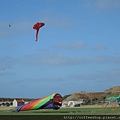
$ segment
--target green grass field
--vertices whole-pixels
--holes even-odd
[[[48,109],[32,110],[28,111],[14,112],[13,112],[9,110],[14,108],[7,107],[9,108],[5,107],[0,107],[0,115],[119,115],[120,113],[120,109],[118,106],[116,109],[112,109],[112,107],[110,107],[102,109],[102,106],[97,106],[99,107],[93,106],[89,106],[91,107],[87,106],[87,108],[85,105],[84,107],[74,108],[61,108],[58,110]]]

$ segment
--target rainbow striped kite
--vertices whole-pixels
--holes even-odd
[[[50,95],[43,98],[40,98],[28,103],[21,106],[18,106],[16,109],[17,112],[22,111],[32,110],[45,109],[51,109],[51,108],[56,110],[59,109],[62,105],[62,96],[60,94],[56,93],[51,95]]]

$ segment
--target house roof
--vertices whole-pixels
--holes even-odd
[[[16,99],[17,102],[24,102],[24,100],[22,99]]]

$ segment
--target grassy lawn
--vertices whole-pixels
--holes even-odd
[[[115,109],[113,109],[110,107],[103,109],[101,108],[103,107],[98,106],[100,107],[96,106],[98,107],[94,106],[82,106],[84,107],[74,108],[60,108],[59,110],[47,109],[34,110],[26,111],[16,112],[12,112],[9,110],[14,108],[7,107],[9,108],[5,107],[7,108],[3,107],[0,107],[0,115],[119,115],[120,113],[120,108],[118,107]]]

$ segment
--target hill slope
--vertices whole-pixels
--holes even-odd
[[[105,91],[106,92],[112,92],[110,93],[120,92],[120,86],[115,86]]]
[[[92,100],[90,99],[94,100],[92,99],[96,100],[94,99],[99,100],[101,101],[106,99],[105,98],[113,96],[117,96],[120,95],[120,86],[116,86],[114,87],[109,89],[103,92],[80,92],[74,93],[69,96],[64,100],[66,101],[70,101],[75,100],[76,101],[82,99],[87,99]]]

